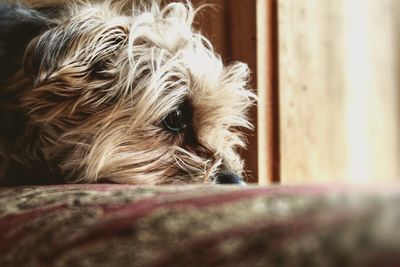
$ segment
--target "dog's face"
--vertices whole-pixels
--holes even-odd
[[[195,12],[189,4],[173,3],[160,9],[156,4],[147,7],[135,6],[131,9],[124,9],[119,3],[81,4],[67,6],[61,13],[61,17],[51,19],[50,25],[28,44],[24,61],[25,72],[33,81],[33,88],[22,93],[21,105],[29,112],[28,119],[30,127],[37,129],[36,141],[41,156],[55,172],[61,173],[67,180],[88,182],[105,181],[135,184],[192,183],[241,183],[243,172],[243,162],[237,150],[245,145],[239,129],[243,127],[252,128],[245,115],[255,96],[247,89],[249,70],[244,63],[235,63],[226,67],[213,51],[209,41],[191,28]]]

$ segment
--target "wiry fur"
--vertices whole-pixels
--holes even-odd
[[[4,183],[44,183],[65,181],[78,182],[112,181],[117,183],[146,184],[211,182],[215,174],[222,170],[228,170],[239,175],[243,175],[243,163],[238,154],[238,149],[244,146],[243,138],[239,131],[240,127],[252,128],[245,115],[255,97],[248,87],[249,70],[244,63],[235,63],[226,67],[207,39],[191,27],[196,13],[190,3],[171,3],[160,9],[159,3],[127,5],[125,1],[88,2],[84,1],[74,1],[60,6],[57,12],[35,5],[35,15],[40,21],[37,33],[24,50],[24,61],[11,73],[4,73],[0,78],[0,116],[6,120],[6,126],[0,134],[0,177]],[[183,103],[189,107],[192,120],[185,131],[178,134],[166,130],[162,122],[165,116]]]

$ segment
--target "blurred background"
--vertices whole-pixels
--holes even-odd
[[[264,184],[275,183],[346,182],[359,183],[392,181],[400,178],[400,102],[399,88],[400,82],[400,2],[395,0],[215,0],[204,2],[213,4],[215,8],[208,8],[197,17],[199,26],[215,45],[216,49],[227,62],[238,60],[248,63],[253,72],[252,85],[259,95],[258,107],[251,111],[250,115],[256,127],[256,131],[248,134],[249,146],[247,151],[243,151],[249,176],[254,178],[249,181]],[[195,4],[204,3],[196,0]]]

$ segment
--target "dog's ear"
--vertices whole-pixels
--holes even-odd
[[[49,27],[51,27],[51,20],[47,18],[44,12],[36,10],[20,5],[14,5],[0,4],[0,60],[1,64],[0,71],[0,81],[22,68],[24,53],[29,42],[36,36]]]

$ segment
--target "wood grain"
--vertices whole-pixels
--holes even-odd
[[[279,85],[278,34],[277,0],[257,0],[257,51],[258,59],[257,63],[258,75],[258,95],[259,99],[258,104],[258,144],[259,148],[258,161],[259,184],[263,185],[280,182],[280,154],[279,107]]]
[[[281,147],[281,179],[283,183],[333,181],[348,181],[361,182],[383,180],[400,176],[400,124],[399,94],[400,34],[400,2],[395,0],[328,0],[324,1],[308,0],[279,0],[279,36]]]

